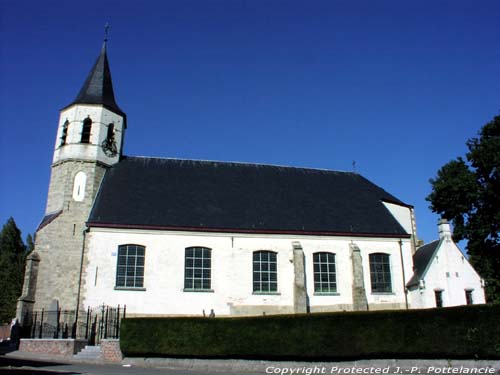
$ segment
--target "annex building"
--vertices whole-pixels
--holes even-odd
[[[425,275],[447,272],[445,267],[455,267],[442,260],[435,266],[436,255],[448,242],[417,251],[414,213],[412,207],[356,173],[257,164],[125,156],[123,148],[128,119],[115,100],[105,42],[98,57],[75,100],[60,111],[45,215],[37,229],[35,249],[28,257],[24,287],[18,306],[18,319],[27,311],[56,306],[71,309],[103,305],[127,305],[127,314],[160,316],[213,314],[221,316],[411,308],[428,307],[437,278],[425,283]],[[463,283],[448,282],[440,286],[443,305],[484,303],[484,292],[479,277],[470,266],[459,270]],[[451,287],[458,290],[452,299],[444,296]],[[462,256],[457,264],[469,264]]]

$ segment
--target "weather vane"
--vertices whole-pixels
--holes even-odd
[[[108,35],[110,26],[108,22],[107,21],[104,27],[105,36],[104,40],[106,43],[108,39]]]

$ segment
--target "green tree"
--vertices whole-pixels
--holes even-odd
[[[488,302],[500,302],[500,130],[500,116],[496,116],[493,120],[482,127],[477,138],[472,138],[467,141],[468,152],[465,160],[461,157],[446,164],[439,170],[436,178],[430,180],[432,187],[432,193],[426,198],[431,204],[431,209],[454,224],[454,240],[467,240],[467,252],[472,265],[486,281],[486,293]]]
[[[28,234],[26,238],[26,251],[28,254],[32,251],[33,251],[35,246],[33,236],[30,234]]]
[[[17,300],[21,294],[24,276],[24,266],[26,254],[26,247],[21,238],[21,233],[12,217],[11,216],[3,227],[0,233],[0,322],[8,322],[15,317]]]

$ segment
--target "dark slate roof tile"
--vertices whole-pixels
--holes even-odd
[[[70,105],[79,104],[99,104],[119,114],[124,115],[124,114],[118,106],[115,100],[110,69],[106,51],[106,42],[104,42],[100,54],[88,75],[79,93],[75,99]]]
[[[433,258],[440,244],[440,240],[436,240],[419,248],[418,249],[413,256],[414,273],[407,285],[409,287],[418,286],[420,280],[424,277],[429,265]]]
[[[106,226],[198,230],[220,230],[240,232],[304,232],[332,234],[367,235],[377,234],[382,236],[397,237],[409,236],[381,202],[388,201],[406,206],[404,203],[358,174],[323,170],[239,163],[134,157],[127,157],[107,171],[88,221],[90,226]]]
[[[36,232],[37,232],[50,223],[60,215],[63,211],[61,210],[58,211],[50,214],[45,215],[42,219],[36,230]]]

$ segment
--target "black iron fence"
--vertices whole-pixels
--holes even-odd
[[[98,345],[101,339],[114,338],[119,338],[121,319],[126,316],[126,306],[122,307],[112,307],[103,305],[96,308],[89,308],[85,311],[69,310],[44,310],[34,311],[26,314],[23,320],[22,336],[26,338],[43,338],[62,339],[66,338],[83,339],[88,340],[89,345]]]

